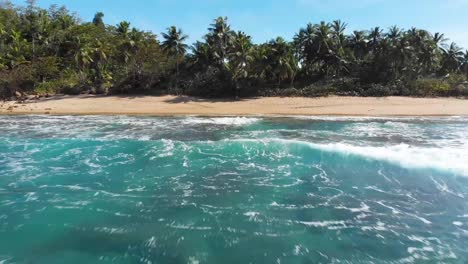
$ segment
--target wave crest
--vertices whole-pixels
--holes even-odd
[[[248,139],[243,140],[241,139],[233,141],[258,142],[263,144],[267,143],[294,144],[306,146],[317,150],[345,155],[352,155],[374,160],[381,160],[395,164],[405,168],[434,169],[446,171],[464,176],[468,176],[468,145],[463,145],[458,148],[450,147],[419,147],[403,144],[384,146],[360,146],[343,143],[314,143],[305,141],[284,139],[277,138],[277,139],[256,140]]]
[[[222,125],[226,125],[239,126],[252,124],[257,122],[261,120],[260,118],[242,117],[226,117],[208,118],[190,117],[183,120],[184,125],[185,124],[207,124]]]

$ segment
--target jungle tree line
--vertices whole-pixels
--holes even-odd
[[[12,96],[18,91],[28,93],[66,93],[70,94],[89,93],[140,93],[163,94],[170,93],[225,97],[255,95],[296,95],[311,96],[332,94],[355,95],[467,95],[468,53],[454,43],[449,43],[443,34],[415,28],[404,30],[396,26],[384,30],[380,27],[347,33],[347,24],[339,20],[329,23],[307,24],[297,32],[292,40],[286,40],[280,37],[261,44],[255,44],[250,36],[243,32],[232,29],[226,17],[220,17],[214,20],[203,39],[191,45],[187,42],[188,36],[179,28],[172,26],[158,36],[153,33],[137,29],[125,20],[116,25],[105,25],[105,14],[98,12],[91,22],[83,21],[64,7],[52,6],[47,10],[36,6],[34,0],[28,0],[27,5],[18,7],[5,0],[0,5],[0,95],[4,97]]]

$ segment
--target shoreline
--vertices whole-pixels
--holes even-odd
[[[257,114],[253,113],[245,114],[204,114],[182,113],[177,113],[173,114],[169,113],[122,113],[94,112],[90,113],[72,112],[49,113],[31,112],[16,112],[8,113],[0,112],[0,118],[3,116],[118,116],[141,117],[189,117],[212,118],[220,118],[224,117],[231,118],[239,117],[264,118],[301,118],[301,117],[313,119],[315,117],[319,119],[330,117],[331,118],[344,118],[342,119],[351,118],[349,119],[356,118],[396,119],[415,118],[458,118],[456,117],[464,118],[464,117],[468,118],[468,114],[440,114],[422,115],[418,114],[398,115],[368,115],[346,114],[309,114],[311,115],[303,114]]]
[[[468,100],[456,98],[424,98],[402,97],[344,97],[336,96],[312,98],[302,97],[263,97],[242,99],[238,101],[218,99],[207,99],[184,96],[108,96],[81,95],[77,96],[57,96],[22,102],[16,102],[12,101],[0,102],[0,115],[122,115],[145,116],[198,116],[202,117],[229,116],[277,117],[298,116],[377,117],[435,117],[468,116]]]

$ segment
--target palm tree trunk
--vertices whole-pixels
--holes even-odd
[[[179,62],[177,57],[176,60],[176,84],[175,86],[178,91],[178,87],[179,71]]]
[[[176,58],[175,56],[176,64],[176,82],[175,86],[177,93],[179,93],[178,88],[179,71],[179,63],[178,59],[179,51],[177,47],[176,49]]]

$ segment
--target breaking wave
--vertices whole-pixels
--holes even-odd
[[[298,140],[292,140],[276,138],[274,139],[256,140],[248,139],[238,139],[233,141],[242,142],[240,141],[251,142],[272,143],[304,145],[317,150],[345,155],[351,155],[363,157],[368,159],[386,161],[400,166],[406,168],[431,169],[436,169],[450,172],[464,176],[468,176],[468,145],[464,145],[458,148],[448,147],[437,148],[433,147],[419,147],[403,144],[384,146],[361,146],[342,143],[329,143],[321,144]]]
[[[190,117],[183,119],[183,123],[186,124],[205,124],[224,125],[228,125],[239,126],[252,124],[257,122],[261,120],[260,118],[238,117],[227,117],[207,118],[193,117]]]

